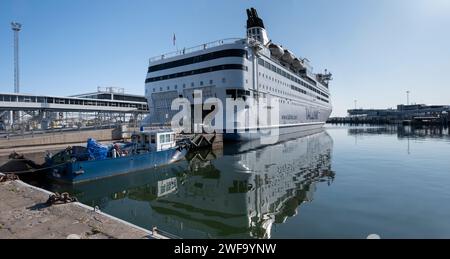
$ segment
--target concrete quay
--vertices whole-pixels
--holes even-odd
[[[0,183],[0,239],[167,239],[167,237],[154,231],[150,231],[131,224],[101,212],[90,207],[77,202],[50,206],[45,203],[52,193],[32,186],[17,180]]]

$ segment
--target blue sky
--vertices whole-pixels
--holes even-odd
[[[12,32],[9,25],[12,20],[24,23],[21,35],[21,91],[25,93],[67,95],[96,90],[96,86],[109,86],[124,87],[129,93],[143,94],[148,58],[174,50],[172,43],[173,32],[177,34],[177,46],[181,48],[229,37],[241,37],[245,35],[246,8],[254,6],[264,20],[272,40],[290,48],[296,55],[308,57],[317,71],[327,68],[333,72],[335,79],[331,85],[335,115],[345,115],[348,108],[354,107],[354,100],[358,99],[358,107],[371,108],[393,107],[397,104],[406,102],[406,91],[411,90],[411,102],[435,104],[450,104],[450,88],[448,76],[450,69],[450,0],[284,0],[276,1],[210,0],[20,0],[0,0],[0,92],[13,92],[13,63]]]

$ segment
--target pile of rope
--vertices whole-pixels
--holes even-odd
[[[0,166],[0,172],[6,174],[14,174],[18,175],[34,173],[43,170],[42,165],[36,164],[34,161],[27,159],[22,155],[15,152],[14,152],[9,155],[9,160],[4,164]]]
[[[0,183],[3,182],[14,181],[19,180],[19,177],[17,175],[13,174],[3,174],[5,175],[0,175]]]
[[[19,154],[14,151],[15,152],[13,152],[9,155],[9,159],[24,159],[24,156],[20,154]]]
[[[46,204],[50,206],[53,205],[67,204],[68,203],[78,202],[77,198],[73,197],[71,197],[68,193],[64,193],[60,194],[59,193],[55,193],[55,194],[50,195],[48,200],[47,200]]]

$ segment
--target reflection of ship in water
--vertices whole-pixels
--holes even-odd
[[[382,135],[397,135],[399,139],[410,138],[425,138],[423,139],[432,138],[450,138],[450,133],[449,128],[437,126],[414,126],[392,125],[385,125],[387,126],[375,127],[360,127],[347,129],[350,136],[359,136]]]
[[[188,161],[151,172],[132,175],[123,178],[93,185],[86,184],[75,187],[82,201],[94,205],[99,205],[101,209],[108,210],[112,202],[122,201],[121,212],[116,209],[114,215],[148,228],[154,226],[185,238],[195,237],[230,238],[270,238],[272,225],[283,223],[290,217],[296,216],[299,206],[304,202],[312,201],[317,182],[331,182],[334,178],[330,163],[333,144],[331,137],[324,131],[313,135],[280,143],[269,147],[253,148],[245,152],[229,153],[219,157],[209,151],[191,154]],[[151,206],[140,210],[136,203],[144,203]],[[116,192],[112,194],[107,191],[112,185]],[[127,203],[136,205],[129,206],[128,212],[124,212]],[[100,185],[104,185],[108,188],[103,191]]]

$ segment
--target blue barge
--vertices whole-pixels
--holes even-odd
[[[176,162],[184,158],[188,150],[187,146],[183,145],[176,145],[175,132],[159,131],[143,131],[132,135],[132,143],[123,145],[116,144],[111,147],[107,147],[97,144],[93,147],[89,145],[93,140],[88,140],[88,148],[76,147],[70,148],[46,159],[45,165],[48,169],[48,176],[56,181],[70,183],[77,183],[91,181],[142,170],[158,167]]]

